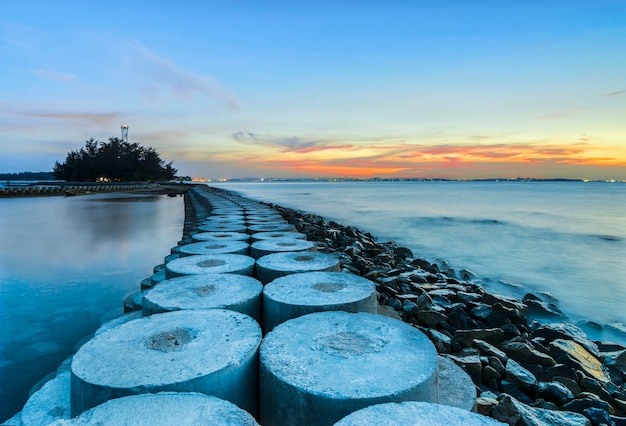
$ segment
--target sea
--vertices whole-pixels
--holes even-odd
[[[62,361],[75,352],[77,344],[96,330],[104,320],[122,314],[123,299],[128,294],[139,290],[141,280],[152,275],[154,266],[161,264],[182,236],[184,217],[183,198],[160,195],[142,195],[118,193],[108,193],[82,196],[65,197],[61,196],[0,198],[0,384],[0,423],[22,409],[31,388],[60,365]]]
[[[412,250],[415,256],[457,271],[464,269],[472,272],[474,281],[491,292],[519,298],[532,293],[555,305],[568,316],[567,320],[580,326],[592,338],[626,344],[626,183],[615,182],[549,181],[352,181],[348,182],[261,182],[213,183],[209,185],[231,190],[250,198],[320,215],[327,219],[371,233],[380,241],[393,241]]]
[[[517,297],[532,293],[556,304],[568,317],[568,321],[580,325],[593,338],[626,344],[626,184],[602,182],[298,182],[210,183],[210,186],[231,190],[246,197],[310,213],[372,233],[380,242],[391,241],[411,249],[415,256],[459,271],[465,268],[473,273],[473,280],[491,292]],[[76,346],[99,327],[102,321],[122,312],[122,298],[139,289],[140,281],[152,274],[153,266],[161,264],[182,236],[184,209],[182,197],[113,193],[68,197],[0,198],[0,384],[0,422],[21,410],[31,388],[75,351]]]

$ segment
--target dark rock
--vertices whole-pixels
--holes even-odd
[[[592,426],[600,426],[604,425],[609,426],[615,426],[615,422],[611,418],[608,412],[604,410],[596,408],[589,408],[584,410],[583,414],[591,421]]]
[[[544,324],[534,331],[534,335],[538,337],[543,337],[550,342],[557,339],[571,340],[582,346],[595,357],[599,356],[597,345],[590,341],[582,329],[572,324],[566,323],[553,323],[551,324]]]
[[[579,386],[577,382],[577,381],[565,377],[559,376],[554,376],[553,380],[561,383],[569,389],[576,398],[582,391]]]
[[[575,399],[562,406],[563,410],[576,412],[581,414],[588,408],[595,408],[608,411],[611,409],[610,404],[602,400],[595,395],[587,392],[582,392],[584,393],[579,394]]]
[[[519,362],[535,364],[550,367],[556,364],[555,360],[551,357],[536,350],[527,343],[523,342],[517,342],[507,341],[509,342],[504,342],[497,346],[509,356]]]
[[[506,364],[501,361],[496,357],[490,356],[486,359],[488,359],[488,365],[494,369],[502,376],[504,375],[506,370],[505,365]]]
[[[459,291],[458,293],[457,291],[457,299],[462,302],[466,304],[473,302],[477,302],[481,299],[481,295],[474,293],[467,292],[463,291]]]
[[[426,310],[430,309],[433,305],[433,300],[426,292],[418,297],[416,304],[419,310]]]
[[[614,422],[615,426],[626,426],[626,417],[615,416],[611,415],[611,420]]]
[[[493,380],[498,380],[501,378],[501,374],[492,367],[488,365],[482,368],[482,382],[485,384],[489,385],[489,383]],[[497,383],[496,381],[496,387],[495,387],[497,390]]]
[[[516,326],[512,324],[505,324],[500,327],[503,331],[503,340],[510,340],[521,335],[520,330],[518,330],[517,326]]]
[[[494,356],[498,358],[503,364],[506,364],[508,358],[506,354],[502,351],[496,347],[482,340],[478,339],[474,339],[471,344],[474,347],[480,350],[481,354],[488,356]]]
[[[461,329],[466,329],[470,328],[469,325],[469,319],[467,313],[463,309],[459,308],[454,308],[448,315],[447,321],[451,325],[456,328]]]
[[[439,311],[431,310],[424,311],[418,311],[415,316],[419,322],[430,328],[434,327],[442,322],[446,323],[446,318],[445,314]]]
[[[587,418],[580,414],[549,410],[538,408],[534,408],[520,402],[508,395],[503,394],[498,397],[499,404],[491,408],[491,416],[500,421],[512,425],[539,426],[592,426]]]
[[[411,250],[405,247],[396,247],[393,252],[397,256],[401,257],[402,259],[413,258],[414,256]]]
[[[566,316],[557,306],[553,304],[535,300],[529,300],[524,302],[527,307],[527,314],[535,316],[541,318],[566,318]]]
[[[436,348],[438,353],[450,353],[452,349],[452,338],[445,334],[436,330],[432,329],[425,329],[425,333],[429,338]]]
[[[451,354],[446,356],[462,368],[468,373],[475,383],[480,383],[482,378],[482,366],[479,354],[466,353],[460,352],[462,353]]]
[[[520,389],[513,383],[506,380],[501,380],[499,384],[499,389],[501,394],[505,394],[509,395],[515,399],[525,404],[532,405],[535,401]]]
[[[416,314],[419,309],[418,308],[417,304],[414,302],[409,300],[405,300],[402,306],[402,310],[408,314],[408,315],[412,315]]]
[[[399,302],[401,301],[393,297],[389,299],[387,303],[387,306],[395,310],[400,311],[402,310],[403,306],[402,302]]]
[[[507,380],[513,383],[519,387],[523,392],[529,393],[533,388],[536,382],[535,376],[528,370],[523,367],[518,363],[510,358],[506,364],[506,368],[505,375]]]
[[[611,395],[603,385],[598,381],[592,378],[586,377],[580,378],[579,384],[582,391],[593,393],[602,399],[610,404],[614,403]]]
[[[516,310],[524,313],[526,308],[524,304],[511,297],[501,295],[485,293],[482,298],[483,303],[490,305],[494,305],[498,303],[504,307],[508,309]]]
[[[457,330],[454,334],[454,338],[467,344],[470,345],[473,340],[476,339],[482,340],[493,345],[496,345],[502,342],[504,335],[504,331],[500,328],[491,328],[487,329],[461,330]]]
[[[553,402],[559,405],[562,405],[574,398],[574,395],[564,384],[557,381],[552,381],[550,382],[540,382],[536,384],[534,391],[536,396],[545,400]]]
[[[567,378],[577,382],[578,378],[576,374],[576,370],[573,368],[564,364],[556,364],[555,366],[548,368],[544,370],[544,374],[542,375],[542,379],[546,379],[551,380],[553,377],[558,376]]]
[[[555,360],[559,362],[573,366],[582,370],[588,375],[602,382],[609,382],[610,378],[607,373],[601,362],[578,343],[570,340],[556,339],[550,343],[549,348]]]

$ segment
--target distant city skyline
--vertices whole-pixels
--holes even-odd
[[[86,140],[121,137],[120,126],[128,125],[128,141],[153,147],[184,176],[218,178],[304,178],[308,177],[489,179],[514,177],[619,180],[626,178],[626,2],[602,0],[502,3],[484,0],[465,2],[450,0],[435,2],[314,1],[303,3],[276,1],[190,2],[181,5],[165,2],[58,3],[35,0],[0,4],[0,173],[51,171],[55,161],[63,162],[67,152],[81,148]]]

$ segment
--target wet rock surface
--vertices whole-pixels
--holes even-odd
[[[512,425],[573,425],[626,424],[626,347],[616,344],[591,341],[580,328],[566,322],[567,318],[550,299],[544,300],[537,295],[528,294],[521,301],[507,296],[487,293],[484,288],[473,282],[474,275],[466,270],[456,273],[447,264],[439,265],[415,257],[413,252],[392,242],[379,242],[369,233],[309,214],[269,204],[310,241],[315,241],[318,251],[338,255],[343,270],[368,278],[376,283],[379,304],[392,310],[404,321],[423,331],[431,340],[440,354],[449,358],[468,373],[478,390],[477,411]],[[553,323],[541,323],[527,318],[533,312]]]

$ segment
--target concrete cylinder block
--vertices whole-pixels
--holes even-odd
[[[247,232],[247,226],[243,224],[206,224],[204,225],[200,225],[197,229],[203,232]]]
[[[255,233],[250,236],[252,242],[263,240],[273,239],[280,238],[292,238],[306,240],[307,238],[306,234],[297,232],[287,231],[279,231],[275,232],[261,232]]]
[[[287,223],[282,224],[270,224],[252,225],[248,226],[248,233],[264,232],[285,231],[295,231],[296,229],[294,225]]]
[[[233,273],[252,276],[254,274],[255,260],[251,257],[239,254],[216,254],[214,255],[196,255],[184,257],[173,261],[166,264],[165,275],[166,279],[187,275],[218,273]]]
[[[309,272],[288,275],[278,278],[267,284],[263,290],[263,328],[265,333],[269,332],[276,326],[290,319],[315,312],[330,311],[363,312],[376,313],[378,308],[376,288],[375,283],[362,277],[352,274],[340,272]]]
[[[127,322],[96,336],[80,348],[72,359],[71,368],[71,416],[75,417],[85,411],[111,399],[124,396],[165,391],[182,392],[194,391],[224,399],[255,415],[258,407],[258,350],[261,339],[261,330],[257,322],[249,316],[233,311],[218,309],[191,310],[163,313]]]
[[[505,424],[493,419],[476,413],[472,413],[458,408],[425,402],[417,402],[410,402],[377,404],[357,411],[345,417],[334,425],[337,426],[377,426],[382,424],[391,425],[436,426],[451,426],[455,425],[472,426],[504,426]]]
[[[270,254],[262,257],[257,260],[256,269],[256,278],[263,283],[266,284],[279,277],[296,273],[320,271],[318,272],[340,272],[340,267],[338,258],[334,255],[316,252],[287,252]]]
[[[25,426],[37,426],[50,424],[58,420],[70,418],[70,371],[68,370],[58,374],[56,377],[45,383],[41,389],[31,395],[21,411],[21,424]]]
[[[251,426],[259,426],[252,415],[233,404],[222,399],[198,393],[186,392],[161,392],[154,394],[132,395],[108,401],[84,413],[78,417],[64,424],[71,425],[141,425],[145,426],[166,425],[188,426],[205,425],[228,426],[232,425]]]
[[[192,243],[184,246],[180,246],[180,252],[181,256],[197,255],[220,254],[232,253],[235,254],[242,254],[247,255],[249,252],[249,243],[242,241],[201,241],[203,242]]]
[[[250,236],[248,233],[240,232],[201,232],[193,235],[192,237],[194,241],[230,241],[228,240],[237,241],[242,241],[247,242],[250,240]]]
[[[460,367],[448,358],[438,356],[438,363],[439,385],[439,404],[460,408],[469,411],[475,411],[477,393],[476,388],[470,376]]]
[[[256,259],[269,254],[281,252],[291,252],[312,251],[316,251],[316,244],[313,242],[305,240],[290,238],[283,238],[279,239],[269,239],[255,242],[250,245],[250,255]]]
[[[249,315],[260,323],[263,285],[256,279],[248,276],[236,274],[203,274],[201,275],[190,275],[165,281],[144,295],[142,306],[142,311],[144,316],[152,315],[158,313],[181,310],[212,309],[218,308],[233,310]]]
[[[284,424],[331,425],[354,411],[374,404],[415,400],[435,403],[438,399],[437,370],[437,353],[434,346],[424,334],[409,324],[376,314],[334,311],[313,313],[290,320],[279,325],[266,335],[260,349],[261,414],[260,423],[266,426]]]

